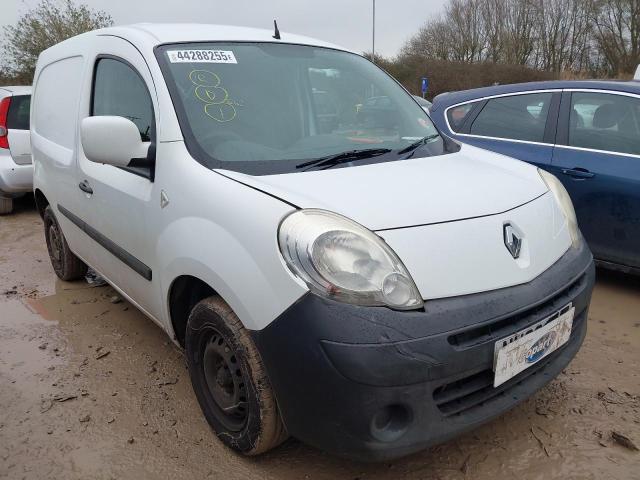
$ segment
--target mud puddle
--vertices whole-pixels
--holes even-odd
[[[84,282],[59,282],[50,267],[40,220],[28,200],[23,200],[14,216],[0,217],[0,467],[0,478],[105,479],[187,478],[262,479],[484,479],[503,478],[536,479],[627,479],[640,478],[640,452],[629,451],[611,438],[614,431],[640,443],[640,280],[600,271],[589,319],[589,331],[582,350],[564,373],[534,397],[492,423],[448,443],[391,463],[365,465],[338,459],[291,440],[274,451],[257,458],[241,458],[218,443],[202,417],[190,385],[182,353],[170,343],[162,331],[127,302],[111,303],[115,292],[109,287],[90,287]]]

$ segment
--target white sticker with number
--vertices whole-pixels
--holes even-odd
[[[233,51],[213,50],[196,50],[190,49],[188,50],[172,50],[167,52],[170,63],[228,63],[237,64]]]

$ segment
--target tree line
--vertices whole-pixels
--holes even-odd
[[[551,72],[557,76],[564,72],[593,76],[623,77],[633,73],[640,60],[640,0],[450,0],[440,16],[428,20],[418,32],[408,40],[395,61],[402,62],[411,57],[468,64],[482,63],[516,65]]]
[[[375,58],[378,63],[414,93],[419,93],[419,80],[423,75],[430,78],[429,97],[442,92],[492,84],[551,79],[563,77],[609,77],[628,78],[640,62],[640,0],[450,0],[441,15],[430,19],[409,39],[395,58]],[[71,36],[114,24],[109,14],[69,0],[42,0],[36,6],[22,15],[15,24],[5,27],[0,45],[0,84],[31,84],[37,58],[41,51]]]

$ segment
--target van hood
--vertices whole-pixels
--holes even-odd
[[[454,221],[502,213],[527,203],[548,191],[535,167],[508,157],[467,145],[462,145],[459,152],[438,156],[342,168],[264,176],[254,176],[227,170],[216,170],[222,174],[302,208],[319,208],[329,210],[350,218],[372,230],[381,230]]]

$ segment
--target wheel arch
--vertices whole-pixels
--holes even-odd
[[[37,188],[34,193],[36,208],[41,218],[43,218],[46,207],[50,205],[50,203],[47,198],[41,190]]]
[[[190,313],[194,306],[203,299],[213,296],[219,296],[218,292],[205,281],[195,276],[189,275],[180,275],[173,280],[169,288],[168,295],[168,309],[170,321],[174,339],[184,348],[187,323]]]

